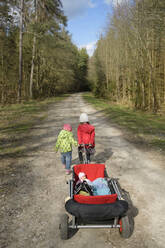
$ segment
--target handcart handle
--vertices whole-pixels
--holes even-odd
[[[91,144],[79,144],[80,147],[84,147],[91,146]]]

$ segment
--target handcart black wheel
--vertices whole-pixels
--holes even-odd
[[[69,221],[69,216],[67,214],[63,214],[61,217],[60,222],[60,227],[59,225],[60,231],[60,233],[61,239],[66,240],[68,239],[69,231],[69,225],[68,227]]]
[[[120,227],[119,229],[119,232],[122,237],[126,239],[130,237],[132,233],[130,224],[129,219],[129,217],[127,216],[122,217],[119,221]]]

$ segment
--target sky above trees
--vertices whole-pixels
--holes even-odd
[[[68,19],[68,29],[69,31],[72,35],[72,39],[75,44],[79,47],[81,48],[85,46],[89,55],[92,55],[96,42],[99,38],[100,34],[105,31],[104,30],[106,25],[107,20],[107,16],[112,14],[113,8],[113,7],[125,0],[71,0],[73,1],[66,0],[62,0],[63,5],[64,9],[64,12]]]

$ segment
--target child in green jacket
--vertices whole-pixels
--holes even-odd
[[[71,171],[70,170],[72,158],[72,145],[73,145],[77,146],[78,144],[76,140],[74,138],[72,132],[72,128],[70,124],[64,124],[63,128],[60,132],[58,136],[55,148],[56,152],[59,150],[60,150],[61,154],[61,160],[64,165],[66,170],[66,174],[70,174]]]

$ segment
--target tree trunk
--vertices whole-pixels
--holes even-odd
[[[23,72],[22,74],[23,60],[23,54],[22,52],[23,48],[22,50],[23,44],[23,14],[24,0],[21,0],[20,3],[20,27],[19,42],[19,78],[18,87],[17,98],[19,103],[21,100],[22,83],[22,76]]]
[[[30,98],[33,98],[33,81],[34,67],[35,52],[36,44],[36,35],[34,34],[33,42],[32,57],[31,67],[30,82]]]
[[[30,98],[33,98],[33,83],[34,67],[35,54],[36,48],[36,33],[34,33],[33,42],[32,57],[31,67],[30,82]],[[38,2],[37,1],[39,0],[35,0],[35,23],[37,23],[37,17],[38,19],[37,14],[37,6]]]

